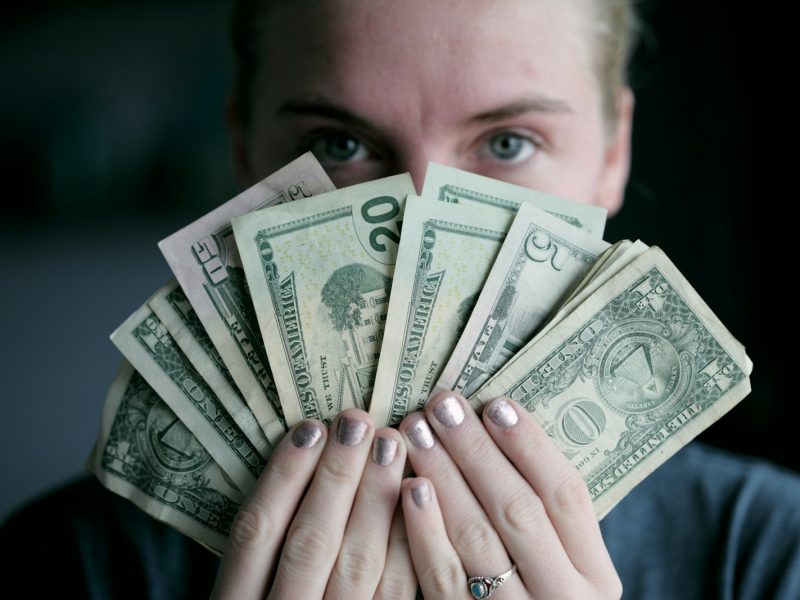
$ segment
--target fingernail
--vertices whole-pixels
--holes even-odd
[[[318,423],[311,421],[305,421],[297,426],[294,431],[291,439],[294,446],[298,448],[310,448],[316,444],[322,436],[322,431]]]
[[[427,423],[424,419],[419,419],[407,428],[406,432],[412,443],[417,448],[422,449],[426,449],[430,448],[434,445],[434,441],[432,433]]]
[[[425,480],[414,485],[410,490],[411,496],[415,504],[418,508],[422,508],[431,500],[431,491],[429,485]]]
[[[492,422],[507,431],[518,422],[519,417],[513,406],[506,400],[502,398],[496,398],[491,404],[488,409],[488,415]]]
[[[465,412],[458,398],[454,396],[445,396],[436,406],[433,410],[434,417],[443,425],[448,428],[452,428],[460,424],[465,419]]]
[[[376,437],[374,442],[372,456],[373,462],[381,466],[386,466],[392,463],[396,455],[398,445],[395,439],[384,437]]]
[[[336,436],[337,442],[346,446],[354,446],[360,444],[364,437],[367,430],[367,423],[358,419],[342,416],[339,421]]]

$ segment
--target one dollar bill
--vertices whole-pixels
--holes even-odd
[[[227,368],[201,324],[194,310],[177,282],[173,280],[153,296],[148,303],[151,309],[166,328],[185,356],[215,394],[226,411],[263,458],[268,458],[272,448],[253,413],[239,393]]]
[[[734,339],[660,249],[653,246],[606,283],[542,337],[531,344],[469,400],[477,407],[503,394],[512,397],[535,416],[583,476],[600,519],[639,482],[750,392],[749,363],[742,346]]]
[[[200,443],[130,364],[125,360],[108,393],[104,408],[100,434],[87,464],[87,469],[93,472],[107,489],[130,500],[147,513],[199,542],[216,553],[222,553],[235,515],[238,511],[244,497]]]
[[[127,319],[111,336],[113,342],[126,358],[155,390],[236,484],[241,491],[247,493],[265,465],[265,460],[236,423],[229,415],[213,391],[182,352],[166,328],[157,317],[148,304],[144,304]]]

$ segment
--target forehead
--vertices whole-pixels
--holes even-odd
[[[260,99],[276,106],[261,107],[274,110],[284,98],[318,94],[367,114],[399,112],[402,118],[438,119],[460,118],[463,112],[480,112],[527,94],[570,95],[594,82],[590,72],[583,14],[573,0],[350,0],[300,1],[277,2],[265,23],[261,78],[264,89]]]

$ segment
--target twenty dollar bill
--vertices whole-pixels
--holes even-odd
[[[580,229],[587,231],[597,239],[602,239],[606,218],[606,210],[597,206],[568,200],[516,185],[435,163],[429,163],[427,170],[422,193],[423,197],[447,203],[452,203],[486,208],[491,207],[504,210],[510,213],[516,213],[521,204],[529,203]]]
[[[379,356],[400,231],[399,227],[406,196],[414,191],[410,176],[405,174],[353,186],[320,196],[270,208],[234,219],[233,226],[263,337],[287,423],[291,425],[305,418],[330,419],[347,407],[365,408],[369,403]]]
[[[421,407],[426,401],[461,333],[513,219],[513,214],[500,210],[446,204],[419,197],[409,197],[403,224],[403,234],[399,250],[384,342],[370,412],[377,426],[396,425],[407,414]]]

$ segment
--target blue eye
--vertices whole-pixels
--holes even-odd
[[[366,159],[370,153],[364,144],[350,134],[343,132],[326,132],[318,135],[308,144],[308,148],[317,158],[323,166],[331,164],[352,162]]]
[[[523,161],[532,156],[536,149],[536,144],[530,139],[522,135],[512,132],[507,131],[498,133],[490,137],[487,144],[486,152],[493,158],[503,162],[515,163]]]

